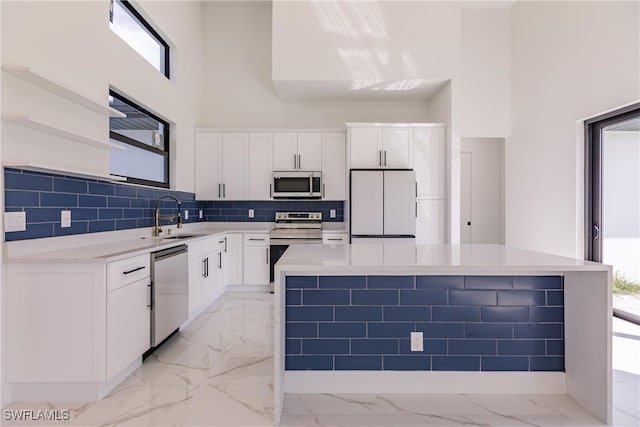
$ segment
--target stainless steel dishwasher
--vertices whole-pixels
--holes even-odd
[[[188,316],[188,250],[187,245],[182,245],[159,251],[151,254],[151,276],[152,280],[151,291],[151,346],[156,347],[161,343],[187,320]]]

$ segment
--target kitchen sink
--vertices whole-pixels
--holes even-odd
[[[193,238],[202,236],[202,234],[182,234],[178,235],[175,235],[161,238],[161,240],[181,240]]]

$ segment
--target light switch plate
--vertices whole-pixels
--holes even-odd
[[[330,212],[330,218],[336,218],[336,211],[335,209],[331,209]]]
[[[202,219],[203,217],[203,210],[199,210],[199,219]]]
[[[189,216],[189,211],[187,210],[185,210],[184,215],[184,219],[187,220],[188,220]]]
[[[22,211],[23,212],[4,212],[4,224],[5,232],[11,232],[26,231],[26,212]]]
[[[66,228],[71,227],[71,211],[67,210],[63,210],[62,212],[61,210],[61,228]]]
[[[254,218],[254,209],[249,209],[248,212],[248,217],[250,218]]]
[[[411,332],[411,352],[415,351],[419,352],[423,351],[423,333],[421,332]]]

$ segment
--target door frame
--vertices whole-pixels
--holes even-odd
[[[585,182],[584,191],[584,259],[597,262],[602,262],[602,217],[602,130],[610,125],[621,122],[640,115],[640,102],[608,112],[584,121],[585,136],[584,167],[584,178]]]

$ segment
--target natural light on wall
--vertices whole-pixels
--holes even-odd
[[[154,67],[168,77],[168,46],[134,8],[129,2],[120,0],[111,0],[110,17],[110,29],[120,37]]]

